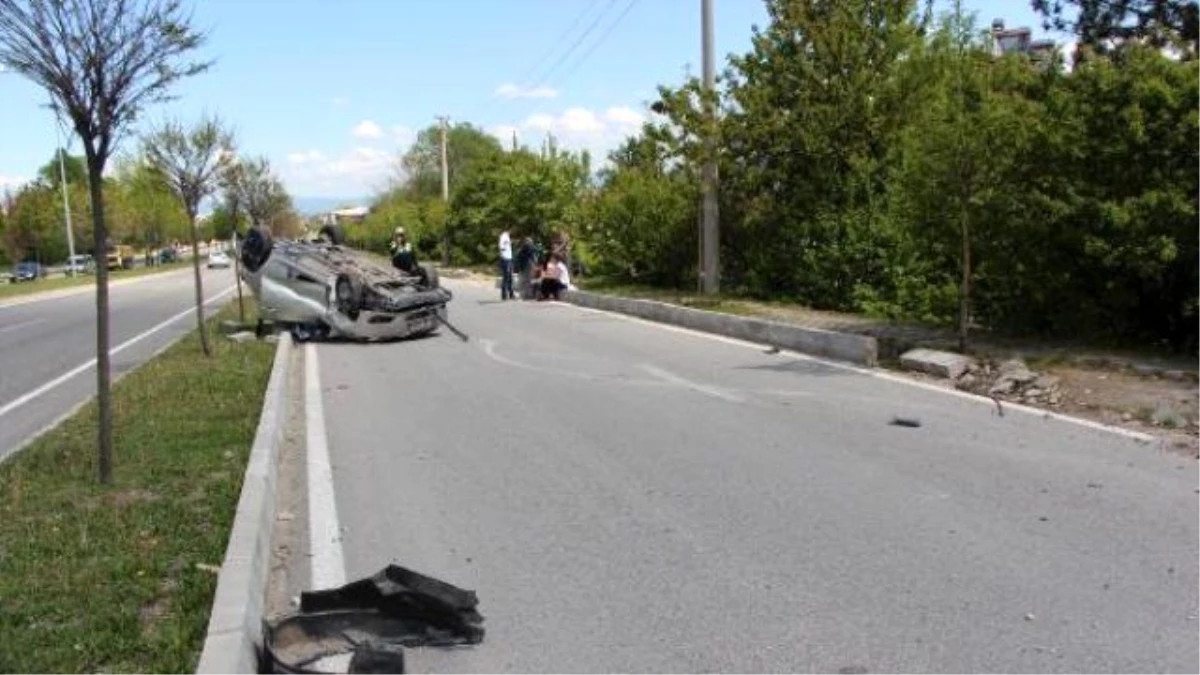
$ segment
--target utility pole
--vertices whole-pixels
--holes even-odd
[[[448,118],[444,116],[439,116],[441,146],[440,150],[441,158],[442,196],[444,202],[449,203],[449,187],[447,138],[448,124]],[[449,267],[450,262],[450,238],[448,222],[444,226],[444,237],[443,266]]]
[[[705,140],[706,151],[704,165],[702,169],[703,195],[702,209],[703,227],[701,248],[703,257],[702,286],[705,294],[716,294],[720,290],[719,267],[719,216],[717,194],[716,146],[715,141],[717,114],[716,108],[713,23],[713,0],[701,0],[702,18],[703,86],[710,100],[706,103],[708,128]]]
[[[51,100],[51,106],[55,113],[56,125],[56,136],[59,142],[58,158],[60,173],[60,180],[62,193],[68,251],[68,268],[70,275],[74,274],[72,266],[75,262],[75,253],[71,213],[69,202],[69,194],[65,169],[65,156],[66,150],[62,142],[62,125],[58,110]]]

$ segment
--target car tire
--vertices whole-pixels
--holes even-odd
[[[273,241],[269,230],[262,226],[255,226],[249,230],[242,244],[242,262],[248,272],[253,273],[258,271],[270,256],[273,246]]]
[[[342,246],[345,242],[345,235],[344,230],[340,225],[330,224],[322,227],[319,232],[319,237],[326,240],[333,245]]]
[[[425,278],[427,287],[431,289],[435,289],[440,287],[440,278],[437,268],[429,264],[421,264],[420,268]]]

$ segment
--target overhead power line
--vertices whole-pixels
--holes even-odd
[[[633,8],[637,4],[638,0],[630,0],[623,11],[617,17],[605,30],[599,37],[595,43],[576,60],[568,71],[561,76],[563,80],[569,78],[596,50],[607,39]]]
[[[557,51],[581,23],[584,19],[602,0],[591,0],[574,19],[566,30],[562,32],[549,49],[533,62],[528,70],[515,83],[519,85],[527,82]]]
[[[550,78],[559,67],[569,59],[580,46],[585,43],[589,35],[594,31],[617,4],[617,0],[610,0],[600,12],[571,46],[554,64],[551,68],[546,71],[536,80],[532,82],[532,86],[540,86],[548,83]]]

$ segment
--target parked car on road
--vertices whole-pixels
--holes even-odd
[[[207,266],[209,269],[220,268],[229,268],[231,265],[231,260],[227,254],[222,251],[216,250],[209,254]]]
[[[91,274],[95,272],[95,262],[93,256],[86,254],[79,254],[69,257],[64,268],[64,272],[69,276],[80,274]]]
[[[159,264],[165,264],[177,262],[180,258],[177,252],[174,248],[165,248],[159,251]]]
[[[15,268],[10,281],[14,283],[34,281],[46,276],[45,268],[40,264],[36,262],[21,262]]]

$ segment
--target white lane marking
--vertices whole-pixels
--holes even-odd
[[[345,568],[327,439],[316,345],[308,342],[305,351],[305,390],[306,454],[311,560],[311,585],[317,590],[335,588],[345,584]]]
[[[97,360],[93,358],[58,377],[6,404],[0,408],[1,417],[46,393],[95,366]],[[175,315],[109,350],[110,358],[167,327],[173,323],[195,312],[194,306]],[[231,287],[206,300],[205,305],[210,304],[232,293],[235,289]]]
[[[0,449],[0,464],[19,453],[42,436],[76,414],[95,398],[94,394],[80,401],[47,424],[20,441],[13,447],[6,451]],[[146,363],[155,359],[188,335],[182,332],[158,348],[143,361],[132,368],[114,374],[112,381],[114,385],[127,375],[135,371]]]
[[[477,340],[482,347],[485,353],[490,359],[507,366],[521,369],[545,375],[550,375],[558,377],[567,377],[598,382],[610,382],[623,385],[640,386],[663,386],[668,384],[660,381],[635,379],[613,376],[597,375],[525,363],[516,360],[500,354],[496,352],[497,341],[485,338]]]
[[[16,330],[25,327],[32,325],[34,325],[45,322],[41,319],[28,320],[30,321],[19,322],[8,326],[0,327],[0,334]]]
[[[743,399],[719,388],[695,382],[682,377],[660,368],[647,364],[642,364],[638,366],[646,372],[669,383],[723,400],[734,403],[745,403]]]
[[[818,363],[843,370],[972,401],[995,408],[995,402],[988,397],[938,386],[877,370],[873,370],[788,350],[782,350],[780,354],[794,358]],[[1011,402],[1003,402],[1004,411],[1016,411],[1031,415],[1065,422],[1122,436],[1143,443],[1151,443],[1158,439],[1152,435]],[[563,303],[557,303],[585,312],[608,315],[670,331],[696,336],[762,352],[764,345],[649,320],[620,313]]]

